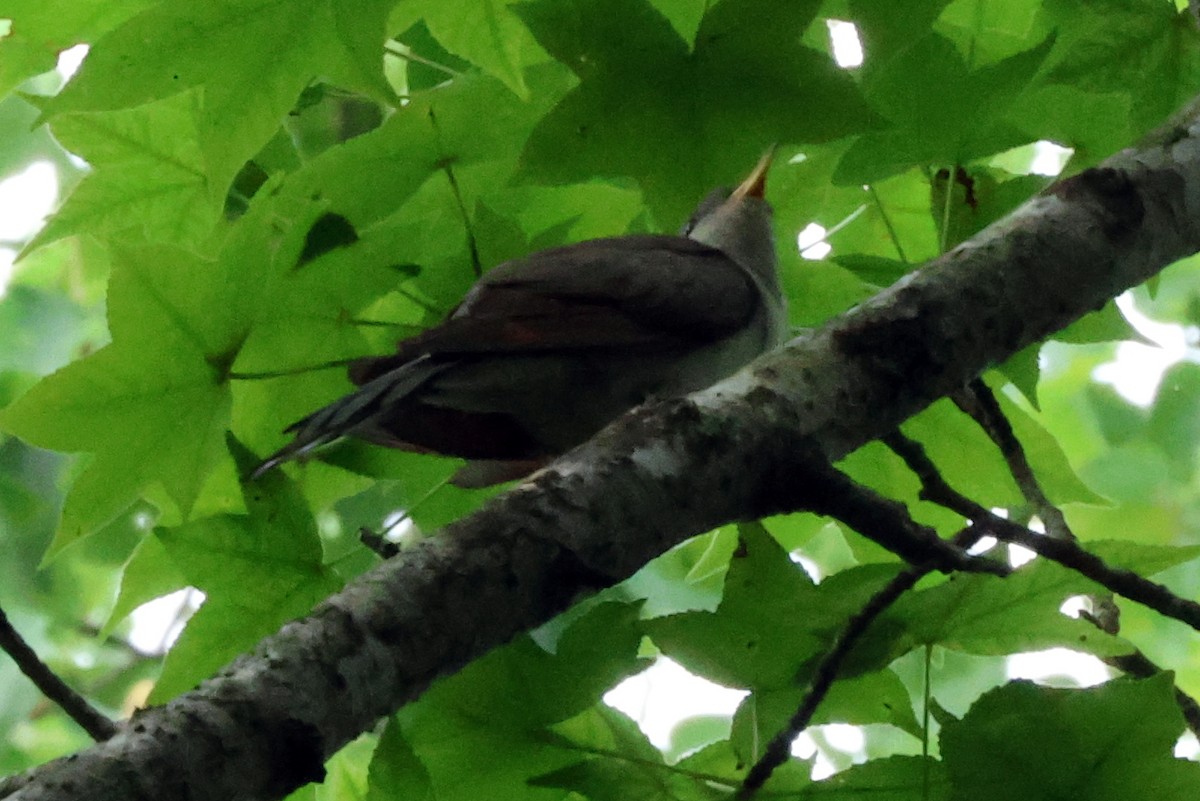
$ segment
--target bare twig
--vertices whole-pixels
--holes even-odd
[[[1200,631],[1200,604],[1177,596],[1161,584],[1149,580],[1132,571],[1111,567],[1098,557],[1070,541],[1060,540],[1033,532],[1021,526],[993,515],[987,526],[991,534],[1004,541],[1021,545],[1044,557],[1076,571],[1118,595],[1134,601]]]
[[[899,574],[883,588],[869,599],[862,609],[848,620],[831,647],[818,664],[803,699],[785,728],[772,739],[761,757],[749,771],[736,796],[739,800],[746,798],[761,788],[775,770],[787,760],[792,742],[809,726],[821,701],[826,697],[846,659],[877,618],[924,577],[937,568],[932,562],[910,567]],[[961,531],[951,542],[957,548],[964,550],[975,544],[985,533],[972,526]]]
[[[1061,539],[1075,539],[1060,509],[1046,496],[1029,463],[1024,449],[993,393],[981,378],[976,378],[969,383],[967,392],[956,393],[953,397],[955,403],[978,423],[998,447],[1022,494],[1041,520],[1049,535]]]
[[[80,695],[71,688],[42,661],[11,624],[4,611],[0,608],[0,647],[11,656],[23,674],[27,676],[47,698],[57,704],[97,742],[108,739],[119,730],[116,724],[93,707]]]
[[[975,521],[985,520],[990,514],[989,510],[953,489],[945,480],[920,443],[908,437],[898,430],[881,438],[882,442],[905,462],[906,466],[917,476],[921,484],[920,498],[958,513],[968,520]]]
[[[922,497],[945,505],[984,527],[1000,540],[1021,545],[1044,557],[1074,570],[1116,594],[1144,605],[1164,615],[1181,621],[1200,631],[1200,604],[1181,598],[1162,586],[1128,570],[1113,568],[1069,539],[1060,539],[1036,533],[1014,522],[1004,519],[954,491],[940,477],[920,445],[894,433],[884,440],[898,453],[922,480]]]
[[[922,485],[921,498],[938,503],[971,519],[982,521],[987,530],[1002,539],[1008,539],[995,530],[994,521],[1002,521],[1009,532],[1021,531],[1044,542],[1048,539],[1012,522],[1003,520],[951,488],[945,481],[920,444],[897,432],[884,438],[884,442],[903,459],[920,480]],[[1105,659],[1106,663],[1129,674],[1144,678],[1162,671],[1139,651],[1133,654]],[[1200,704],[1177,687],[1175,691],[1177,702],[1190,729],[1200,737]],[[999,428],[1008,432],[1005,436],[1016,444],[1015,448],[1001,446],[1007,455],[1020,453],[1023,461],[1023,452],[1006,420],[994,429],[990,420],[984,427],[991,433]],[[1085,613],[1082,617],[1110,634],[1116,633],[1106,616],[1095,616]],[[1166,590],[1134,574],[1129,574],[1149,586],[1143,588],[1146,592],[1161,597],[1153,588],[1169,595]],[[992,413],[1003,417],[997,404]],[[1045,495],[1040,495],[1046,504]],[[1112,585],[1105,584],[1110,590]]]

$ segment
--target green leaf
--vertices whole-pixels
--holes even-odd
[[[1047,178],[1034,175],[1009,177],[1003,171],[977,168],[966,169],[960,167],[955,170],[954,182],[948,180],[949,170],[939,169],[932,181],[930,214],[937,224],[940,236],[947,250],[964,241],[1011,212],[1048,184]]]
[[[999,5],[985,0],[955,0],[946,5],[934,26],[938,32],[952,39],[962,51],[968,54],[974,64],[994,63],[1026,50],[1044,40],[1054,27],[1045,20],[1040,0],[1007,0]]]
[[[941,733],[941,750],[956,796],[988,800],[1046,798],[1126,799],[1141,796],[1152,786],[1155,799],[1191,799],[1200,780],[1200,765],[1172,757],[1172,749],[1183,727],[1168,674],[1145,680],[1119,679],[1085,691],[1044,688],[1025,682],[1014,682],[984,695],[960,722],[948,722]]]
[[[14,21],[11,31],[0,40],[0,97],[5,96],[26,79],[55,68],[59,52],[79,43],[89,42],[122,23],[126,19],[152,4],[151,0],[78,0],[67,5],[53,5],[34,0],[8,0],[3,15]]]
[[[147,536],[141,542],[125,565],[121,575],[121,585],[116,602],[100,632],[101,636],[107,635],[136,608],[147,602],[188,586],[186,578],[176,566],[159,538],[154,536]]]
[[[156,347],[136,348],[111,345],[45,379],[0,414],[0,426],[38,446],[65,451],[89,451],[97,454],[71,488],[59,530],[47,554],[47,559],[75,540],[94,531],[132,504],[150,482],[161,482],[184,510],[194,502],[206,477],[221,456],[221,442],[229,412],[229,390],[217,383],[211,367],[187,339],[166,331]]]
[[[1121,397],[1112,386],[1103,384],[1090,384],[1082,390],[1088,406],[1092,411],[1102,434],[1107,443],[1116,446],[1124,445],[1142,432],[1147,418],[1146,412]]]
[[[990,439],[974,421],[948,400],[941,400],[904,424],[903,431],[924,445],[929,456],[956,489],[990,508],[1007,508],[1021,504],[1023,499],[1000,453]]]
[[[1056,340],[1073,343],[1084,343],[1118,341],[1124,340],[1146,342],[1145,338],[1133,328],[1125,317],[1117,308],[1115,302],[1110,301],[1099,310],[1089,313],[1055,335]]]
[[[535,787],[559,788],[576,792],[596,801],[616,801],[627,798],[696,799],[712,799],[712,790],[703,778],[670,769],[657,749],[653,747],[634,723],[619,712],[601,706],[586,715],[589,720],[575,719],[560,728],[574,744],[601,752],[596,756],[532,778],[529,783]]]
[[[1098,3],[1085,3],[1078,0],[1055,0],[1043,4],[1048,19],[1059,27],[1061,40],[1051,64],[1050,79],[1086,90],[1109,91],[1117,89],[1127,92],[1133,103],[1130,116],[1134,134],[1138,134],[1162,120],[1192,95],[1200,72],[1200,58],[1192,45],[1194,36],[1189,20],[1172,5],[1148,0],[1104,0]]]
[[[560,794],[525,789],[528,780],[576,762],[597,746],[616,747],[613,712],[587,711],[605,689],[646,665],[636,655],[640,637],[635,606],[606,603],[593,608],[560,637],[555,655],[545,651],[526,636],[472,663],[455,676],[437,682],[420,700],[402,709],[396,717],[406,740],[426,771],[438,797],[450,801],[479,798],[481,793],[529,794],[534,797],[557,798]],[[461,768],[468,760],[473,768],[467,773]]]
[[[329,149],[286,180],[285,191],[297,200],[319,196],[330,210],[346,217],[364,236],[371,225],[395,213],[427,182],[450,203],[455,202],[444,167],[451,165],[462,193],[465,207],[473,210],[478,197],[507,183],[517,169],[522,147],[536,123],[569,87],[570,75],[559,65],[546,65],[525,75],[533,96],[527,103],[520,100],[495,79],[469,74],[415,97],[377,129]],[[454,241],[465,242],[465,236],[460,227]],[[481,116],[489,119],[486,127],[477,124]]]
[[[0,305],[0,339],[7,345],[0,353],[0,371],[19,371],[37,374],[46,374],[64,366],[92,332],[86,311],[59,293],[26,286],[9,286]],[[44,336],[45,331],[56,331],[56,337]]]
[[[871,0],[849,0],[850,17],[858,28],[862,39],[872,44],[871,58],[886,59],[924,37],[950,0],[917,0],[905,3],[878,3]]]
[[[716,612],[688,612],[646,621],[645,628],[658,647],[690,671],[727,686],[760,689],[790,687],[801,681],[810,660],[822,652],[849,615],[858,610],[871,594],[896,573],[892,566],[872,566],[842,572],[816,587],[800,567],[793,562],[760,526],[741,526],[741,547],[735,552],[726,575],[724,597]]]
[[[121,111],[62,114],[55,118],[52,128],[62,144],[94,167],[26,249],[30,251],[65,236],[86,233],[107,238],[126,237],[170,242],[181,247],[199,250],[218,221],[224,192],[210,184],[198,139],[197,122],[202,106],[198,92],[186,92],[149,104]]]
[[[886,670],[836,681],[822,700],[810,724],[844,723],[856,725],[887,723],[919,739],[921,728],[914,715],[908,691],[893,671]],[[751,693],[743,700],[735,713],[730,741],[743,762],[753,762],[765,743],[770,742],[789,722],[807,693],[806,686]]]
[[[1024,348],[1011,356],[995,369],[1014,385],[1034,409],[1039,408],[1038,387],[1041,376],[1040,357],[1042,343],[1035,343]]]
[[[866,282],[880,288],[888,287],[913,269],[912,265],[906,262],[894,259],[857,253],[852,253],[834,259],[837,264],[851,271],[861,279]]]
[[[919,798],[923,801],[949,801],[954,789],[942,764],[930,758],[902,756],[894,756],[854,766],[807,787],[801,786],[804,791],[800,797],[831,801],[849,801],[868,798],[872,801],[908,801]],[[788,783],[771,781],[766,786],[767,792],[788,792]]]
[[[1041,423],[1001,392],[997,396],[1002,410],[1009,421],[1041,486],[1052,502],[1060,504],[1075,502],[1081,503],[1102,504],[1106,500],[1093,491],[1079,478],[1056,439]]]
[[[400,4],[392,16],[391,29],[405,29],[418,18],[422,19],[434,37],[450,52],[476,65],[503,82],[512,91],[523,99],[528,99],[530,92],[525,82],[523,71],[525,67],[543,59],[537,57],[537,48],[528,31],[511,9],[515,0],[422,0]]]
[[[382,79],[382,47],[389,0],[355,0],[336,4],[327,0],[304,0],[299,4],[281,4],[264,0],[233,0],[229,3],[189,5],[154,5],[96,40],[79,75],[46,107],[48,117],[75,111],[96,111],[133,107],[197,87],[203,87],[204,107],[197,124],[210,182],[217,187],[225,187],[240,168],[269,138],[313,75],[326,74],[342,85],[384,98],[391,94]]]
[[[323,565],[323,551],[313,518],[296,486],[277,471],[245,487],[246,515],[223,515],[201,519],[173,528],[160,528],[155,533],[171,560],[190,585],[202,590],[207,598],[169,654],[162,674],[152,698],[161,701],[183,692],[290,619],[305,615],[316,603],[341,588],[335,573]],[[253,456],[236,444],[233,448],[244,469],[253,463]]]
[[[1133,647],[1125,641],[1107,634],[1086,621],[1064,615],[1058,610],[1069,597],[1095,592],[1095,585],[1075,572],[1041,559],[1032,561],[1004,579],[978,574],[955,574],[937,586],[907,594],[882,616],[886,624],[869,634],[867,638],[885,637],[897,644],[936,645],[978,655],[1000,655],[1059,647],[1066,647],[1103,657],[1130,653]]]
[[[538,125],[524,153],[531,177],[551,184],[582,180],[598,176],[630,176],[638,180],[660,225],[671,226],[685,219],[692,205],[713,186],[728,182],[748,170],[765,147],[775,141],[826,141],[861,129],[871,118],[848,75],[835,67],[827,56],[802,47],[798,34],[811,22],[819,4],[792,0],[757,0],[712,5],[703,18],[692,51],[666,19],[644,0],[543,0],[518,6],[518,11],[542,46],[580,78],[580,84]]]
[[[402,730],[395,720],[390,720],[386,726],[371,760],[369,767],[367,801],[390,801],[401,798],[411,801],[432,801],[436,798],[428,774],[405,738]]]
[[[364,801],[368,796],[368,770],[371,758],[377,746],[377,737],[370,732],[357,738],[345,746],[325,763],[325,780],[319,784],[310,784],[288,797],[289,801],[304,801],[296,796],[308,790],[312,792],[314,801]]]
[[[1147,434],[1167,456],[1174,468],[1184,471],[1184,475],[1190,475],[1195,469],[1197,446],[1200,442],[1200,421],[1195,413],[1195,406],[1187,400],[1200,389],[1200,366],[1184,360],[1169,369],[1163,376],[1147,426]]]
[[[1026,143],[1030,137],[1007,122],[1005,115],[1031,83],[1054,43],[1052,38],[1000,62],[972,70],[953,43],[938,34],[929,34],[885,62],[868,68],[864,81],[864,92],[874,108],[892,122],[891,129],[864,135],[846,152],[833,177],[836,184],[868,184],[918,165],[958,165]]]
[[[669,21],[671,25],[687,45],[693,45],[705,14],[710,4],[707,0],[649,0],[650,4],[664,17]]]
[[[1200,556],[1200,546],[1173,546],[1151,545],[1123,540],[1093,540],[1085,544],[1086,549],[1108,563],[1111,567],[1133,571],[1143,576],[1151,576],[1174,567],[1194,560]]]
[[[588,708],[601,693],[623,678],[647,666],[636,654],[641,635],[637,622],[637,606],[628,604],[604,603],[596,606],[560,636],[555,653],[548,653],[528,638],[524,638],[475,663],[472,667],[437,685],[428,694],[429,703],[411,718],[412,722],[437,727],[434,721],[425,717],[437,707],[470,718],[477,717],[479,698],[489,698],[488,706],[499,720],[507,720],[506,726],[537,728],[561,721]]]

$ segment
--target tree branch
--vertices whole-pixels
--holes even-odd
[[[1012,531],[1022,531],[1028,537],[1039,537],[1036,533],[996,516],[950,487],[920,444],[896,432],[882,439],[918,477],[922,484],[921,497],[942,505],[972,520],[982,521],[987,533],[995,533],[995,524],[999,522]],[[977,405],[966,411],[981,424],[1004,453],[1006,460],[1026,477],[1017,481],[1031,504],[1040,509],[1044,505],[1053,509],[1061,519],[1061,513],[1043,493],[1025,457],[1023,448],[991,392],[979,379],[972,383],[971,391]],[[1144,678],[1162,671],[1139,650],[1131,654],[1104,659],[1109,665],[1132,675]],[[1175,691],[1176,701],[1190,729],[1200,737],[1200,704],[1176,686]],[[1098,628],[1111,634],[1116,634],[1115,613],[1106,611],[1098,616],[1085,612],[1081,615]],[[1142,588],[1147,595],[1163,598],[1161,592],[1169,595],[1163,600],[1170,605],[1187,603],[1163,588],[1137,575],[1138,580],[1148,586]],[[1116,572],[1104,565],[1106,588],[1129,577],[1110,575]],[[1056,540],[1075,543],[1076,539],[1063,518],[1060,530],[1068,536]],[[1114,607],[1108,595],[1098,601]]]
[[[804,491],[795,498],[795,507],[839,520],[859,533],[910,562],[929,565],[932,570],[950,571],[986,572],[1005,577],[1010,571],[1008,566],[985,558],[972,558],[955,544],[941,539],[933,529],[919,524],[911,516],[903,503],[883,496],[858,483],[822,459],[818,452],[809,455],[802,473],[792,474],[792,482]]]
[[[96,741],[106,740],[117,732],[118,726],[107,717],[91,706],[89,702],[70,687],[42,661],[12,625],[4,611],[0,608],[0,648],[10,655],[21,671],[44,695],[61,708]]]
[[[1062,512],[1045,494],[1028,460],[1023,446],[1017,437],[991,389],[978,377],[969,384],[967,392],[956,393],[953,398],[958,407],[972,417],[989,436],[1000,451],[1023,496],[1043,523],[1050,535],[1060,539],[1076,539]]]
[[[922,481],[922,497],[940,503],[964,516],[1002,541],[1018,544],[1076,571],[1116,594],[1142,604],[1162,614],[1176,619],[1200,631],[1200,604],[1179,597],[1163,586],[1130,571],[1112,567],[1071,540],[1058,539],[1036,533],[1023,526],[1000,517],[958,493],[944,482],[918,443],[893,435],[883,438],[906,462]]]
[[[107,742],[41,768],[15,799],[75,798],[84,786],[90,799],[271,799],[322,776],[322,761],[392,710],[420,695],[430,682],[565,609],[577,596],[619,582],[664,550],[717,524],[796,509],[793,477],[805,464],[797,455],[813,444],[831,461],[894,429],[900,422],[1018,350],[1045,337],[1200,246],[1200,131],[1190,115],[1139,150],[1124,151],[1092,170],[1076,175],[866,303],[707,391],[636,410],[543,472],[409,551],[358,578],[303,620],[289,624],[194,691],[142,714]]]

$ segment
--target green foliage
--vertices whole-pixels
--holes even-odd
[[[1143,681],[1119,679],[1088,691],[1049,689],[1021,681],[986,693],[963,719],[947,725],[942,734],[942,751],[953,785],[964,797],[998,799],[1059,798],[1119,799],[1152,791],[1156,798],[1191,798],[1200,775],[1200,766],[1169,757],[1169,752],[1181,725],[1167,674]]]
[[[782,275],[795,326],[817,326],[1005,215],[1050,181],[1030,168],[1038,140],[1073,150],[1066,170],[1079,171],[1132,142],[1200,89],[1200,33],[1173,1],[988,0],[528,0],[241,0],[175,4],[142,0],[10,0],[0,20],[0,175],[44,159],[60,170],[61,205],[40,230],[3,235],[18,259],[0,303],[0,606],[60,675],[113,715],[147,696],[160,702],[188,689],[375,562],[355,534],[408,514],[413,538],[474,509],[487,494],[445,487],[453,461],[346,444],[252,484],[240,482],[258,457],[283,444],[282,428],[350,387],[339,364],[392,345],[439,319],[475,280],[471,236],[484,269],[533,249],[629,231],[673,231],[708,188],[737,180],[771,142],[780,148],[770,179]],[[726,798],[795,710],[821,658],[870,597],[903,568],[892,555],[855,533],[807,514],[714,531],[665,554],[628,582],[447,678],[330,761],[325,785],[298,790],[296,798]],[[1195,792],[1196,766],[1171,755],[1182,729],[1170,674],[1079,689],[1006,682],[1005,656],[1055,647],[1107,658],[1141,651],[1170,670],[1179,690],[1200,693],[1200,645],[1171,622],[1122,600],[1119,636],[1059,611],[1097,586],[1066,569],[1037,559],[1009,576],[928,576],[870,627],[815,715],[817,757],[789,761],[765,788],[797,798],[1172,798]],[[1095,553],[1196,598],[1200,375],[1190,348],[1140,405],[1096,378],[1096,369],[1140,346],[1136,367],[1159,355],[1127,308],[1110,304],[987,375],[1044,489]],[[734,713],[683,720],[668,754],[599,697],[660,654],[745,695]],[[996,447],[955,405],[943,400],[905,424],[959,491],[1022,522],[1032,514]],[[84,736],[0,658],[0,773],[14,772],[86,745]],[[881,444],[853,453],[841,466],[947,536],[963,521],[919,497],[920,482]],[[1196,266],[1183,261],[1134,297],[1138,309],[1193,343],[1200,300]],[[205,600],[166,654],[129,647],[130,614],[142,604],[189,586]],[[854,21],[866,52],[862,67],[840,68],[833,59],[828,20]],[[793,242],[810,222],[825,227],[832,254],[807,260]],[[83,42],[91,52],[66,86],[51,73],[59,51]],[[821,733],[832,723],[860,726],[864,747],[842,751]]]

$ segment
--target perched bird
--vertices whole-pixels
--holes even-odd
[[[650,398],[683,394],[709,386],[783,341],[788,327],[777,274],[769,205],[763,197],[770,151],[735,190],[717,190],[702,202],[679,235],[632,235],[592,240],[539,252],[497,266],[482,277],[443,323],[398,344],[395,354],[359,360],[349,371],[359,389],[289,426],[295,439],[263,462],[255,476],[345,435],[401,449],[462,457],[471,460],[453,479],[462,486],[482,486],[521,477],[586,439],[627,410]]]

